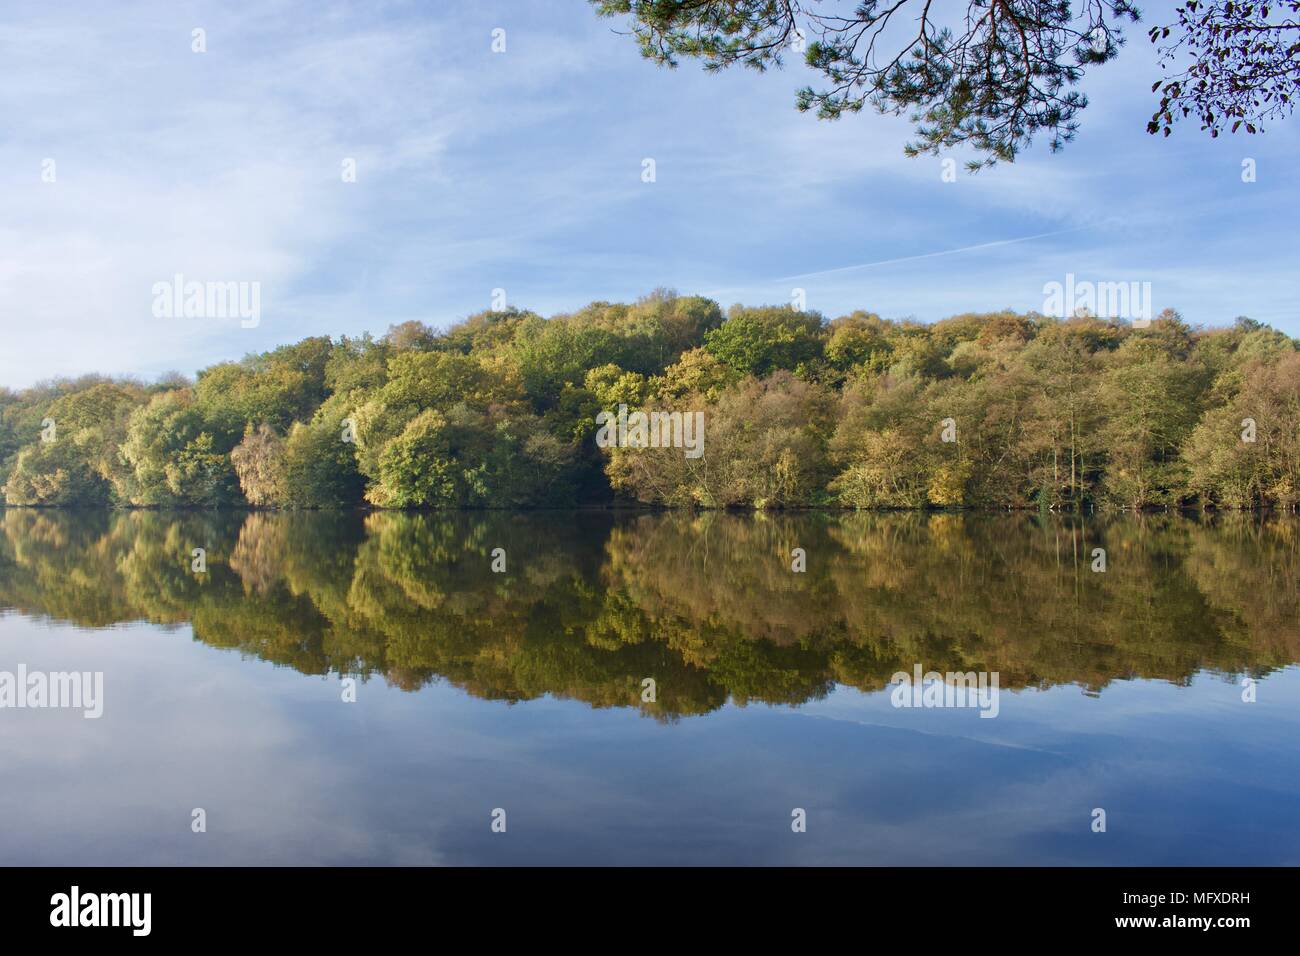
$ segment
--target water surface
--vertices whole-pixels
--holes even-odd
[[[1300,521],[1259,517],[1063,519],[1016,515],[763,516],[587,513],[369,515],[9,511],[0,515],[0,670],[103,672],[104,716],[88,721],[78,710],[0,709],[0,862],[50,864],[532,863],[1149,864],[1294,864],[1300,862],[1300,667]],[[891,675],[923,670],[998,674],[998,717],[981,719],[978,708],[895,708]],[[791,832],[792,809],[806,811],[807,832]],[[491,832],[493,809],[506,810],[506,833]],[[805,549],[807,572],[791,571],[793,548]],[[207,832],[191,832],[193,809],[206,811]],[[1094,809],[1106,810],[1106,833],[1092,832]],[[356,678],[356,702],[345,702],[343,677]],[[193,549],[205,549],[207,571],[193,571]],[[1106,550],[1106,571],[1093,572],[1095,548]],[[492,571],[496,548],[504,549],[505,572]]]

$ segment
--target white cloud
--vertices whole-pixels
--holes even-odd
[[[658,285],[718,292],[722,300],[785,301],[778,277],[975,246],[970,255],[946,255],[817,279],[810,304],[833,313],[861,307],[930,318],[975,308],[1033,305],[1032,291],[1067,267],[1158,273],[1194,322],[1253,313],[1295,331],[1293,271],[1283,257],[1299,205],[1286,175],[1295,132],[1281,123],[1265,138],[1211,142],[1190,126],[1165,142],[1144,133],[1152,56],[1139,29],[1120,60],[1090,78],[1080,139],[1055,156],[1038,145],[1017,162],[944,184],[936,157],[904,158],[907,121],[865,113],[830,124],[793,110],[794,91],[811,77],[798,65],[762,76],[741,69],[708,76],[690,61],[673,71],[656,68],[581,3],[561,16],[548,4],[487,3],[452,9],[285,2],[233,11],[205,5],[13,9],[0,45],[0,303],[0,381],[17,386],[57,373],[186,371],[313,334],[357,334],[414,316],[444,324],[486,305],[492,287],[505,287],[513,303],[545,311],[571,309],[595,298],[633,298]],[[192,278],[263,282],[263,320],[258,329],[160,322],[148,315],[151,285],[179,271]],[[998,250],[990,242],[1069,229],[1076,233]],[[1243,186],[1238,167],[1244,150],[1259,162],[1260,182]],[[640,162],[647,155],[658,161],[658,182],[640,182]],[[208,53],[190,52],[190,29],[207,28]],[[507,29],[507,53],[490,53],[491,29]],[[343,158],[358,160],[358,183],[341,183]],[[46,156],[57,160],[58,183],[39,181]]]

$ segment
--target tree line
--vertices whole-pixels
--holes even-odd
[[[1225,328],[1194,328],[1168,309],[1145,327],[1084,315],[1062,320],[1031,313],[962,314],[929,325],[858,311],[833,319],[786,305],[722,309],[712,300],[659,290],[632,304],[600,302],[549,319],[515,308],[479,313],[440,333],[417,321],[391,327],[383,337],[317,337],[204,369],[192,381],[175,374],[152,383],[93,375],[0,392],[0,481],[7,504],[48,506],[338,508],[532,508],[632,503],[688,508],[1029,508],[1072,511],[1127,508],[1294,509],[1300,502],[1300,341],[1245,317]],[[703,454],[691,458],[675,447],[599,447],[597,415],[622,405],[632,410],[705,412]]]

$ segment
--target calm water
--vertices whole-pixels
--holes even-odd
[[[0,863],[98,864],[387,863],[1300,864],[1300,557],[1300,522],[1233,516],[1207,521],[1160,517],[1094,520],[922,515],[770,518],[726,515],[312,515],[0,511],[0,671],[102,671],[104,715],[96,721],[73,709],[0,709]],[[895,708],[890,676],[923,669],[999,674],[998,717],[982,719],[978,708]],[[206,548],[207,572],[192,572],[192,548]],[[795,547],[807,551],[807,572],[789,570]],[[806,810],[807,832],[791,831],[794,807]],[[1106,549],[1106,572],[1091,571],[1093,548]],[[506,810],[506,833],[491,832],[493,809]],[[207,832],[191,832],[193,809],[206,811]],[[1092,832],[1094,807],[1106,810],[1106,833]],[[492,572],[493,549],[505,549],[506,572]],[[346,676],[356,677],[356,702],[343,701]],[[1255,678],[1254,702],[1242,701],[1245,677]],[[655,701],[643,701],[644,679],[655,680]]]

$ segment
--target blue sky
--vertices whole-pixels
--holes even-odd
[[[581,0],[439,3],[78,4],[8,3],[0,17],[0,385],[93,371],[151,376],[173,369],[185,372],[314,334],[382,333],[391,323],[417,318],[439,328],[489,306],[494,288],[504,289],[508,303],[550,315],[599,299],[630,301],[658,286],[745,303],[788,302],[794,287],[806,289],[807,306],[831,317],[857,308],[929,321],[968,310],[1043,308],[1043,285],[1072,272],[1081,279],[1151,281],[1153,308],[1175,307],[1191,322],[1214,326],[1244,313],[1298,336],[1296,120],[1275,122],[1263,136],[1207,138],[1192,123],[1163,140],[1145,134],[1158,69],[1143,26],[1130,28],[1127,48],[1083,83],[1090,100],[1077,141],[1055,156],[1038,144],[1015,163],[943,183],[939,158],[905,158],[906,120],[865,114],[828,124],[793,110],[794,91],[815,78],[795,61],[779,72],[706,74],[689,61],[673,72],[653,66]],[[154,318],[151,288],[178,273],[197,280],[260,282],[263,314],[256,329],[231,321]],[[1145,23],[1168,23],[1171,3],[1147,3]],[[206,30],[207,53],[190,51],[195,27]],[[1256,160],[1257,182],[1241,182],[1245,157]],[[357,182],[342,182],[342,161],[357,161]],[[506,30],[506,52],[490,50],[494,28]],[[656,160],[656,182],[640,179],[644,158]],[[56,182],[40,179],[45,159],[55,160]]]

